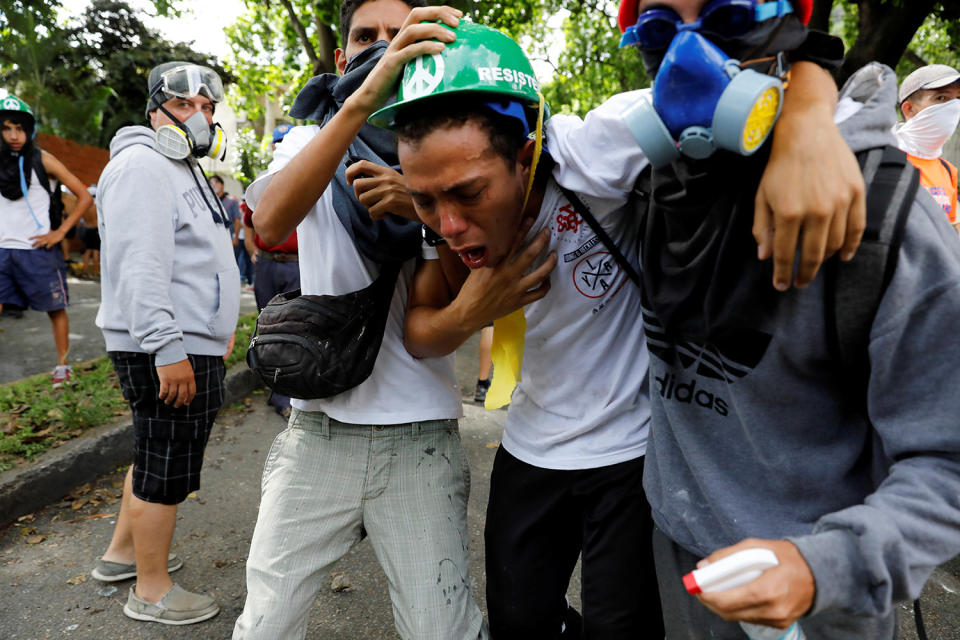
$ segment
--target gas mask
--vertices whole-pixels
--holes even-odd
[[[223,160],[226,154],[226,135],[219,123],[208,124],[205,115],[199,111],[195,113],[182,123],[164,108],[160,107],[163,112],[177,124],[164,124],[155,131],[156,148],[163,156],[176,160],[185,159],[191,155],[198,158],[207,157]]]
[[[155,133],[156,147],[161,154],[171,159],[180,160],[193,156],[198,158],[209,157],[222,160],[226,154],[226,135],[219,123],[209,124],[202,112],[195,113],[182,123],[163,106],[163,101],[177,97],[192,98],[202,94],[215,104],[224,100],[222,83],[216,73],[207,67],[190,64],[184,64],[163,72],[160,79],[151,89],[148,105],[153,105],[161,110],[174,124],[168,124],[158,127]]]
[[[638,45],[643,52],[645,61],[655,62],[656,73],[651,101],[639,100],[624,112],[623,118],[654,168],[661,168],[684,156],[693,159],[705,159],[720,149],[747,156],[757,151],[768,138],[780,113],[783,97],[783,84],[779,77],[745,68],[711,40],[739,49],[750,43],[750,52],[763,52],[778,35],[780,23],[793,9],[786,0],[758,4],[753,0],[714,0],[706,4],[697,21],[685,25],[676,13],[668,9],[652,9],[641,14],[636,26],[626,30],[621,46]],[[761,33],[766,42],[754,44]],[[783,57],[777,56],[778,66]],[[784,74],[781,67],[776,75]]]

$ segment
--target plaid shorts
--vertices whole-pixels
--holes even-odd
[[[197,387],[196,395],[189,405],[176,408],[158,399],[160,385],[155,366],[155,356],[150,353],[109,352],[125,398],[130,404],[133,415],[134,435],[133,492],[136,497],[148,502],[174,505],[184,501],[188,494],[199,489],[204,450],[215,418],[224,401],[224,386],[225,366],[221,356],[189,355]]]

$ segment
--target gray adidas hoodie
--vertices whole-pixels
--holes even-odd
[[[211,209],[221,215],[217,200],[193,162],[169,160],[154,149],[154,130],[143,126],[128,126],[119,130],[110,145],[111,159],[100,178],[96,200],[101,238],[101,304],[95,323],[102,329],[108,351],[128,351],[155,354],[157,367],[185,360],[188,355],[223,355],[236,326],[239,309],[240,281],[230,235],[222,223],[216,222]]]
[[[705,555],[749,537],[793,540],[812,570],[817,588],[812,611],[800,622],[809,639],[892,638],[894,633],[893,602],[916,598],[934,568],[960,552],[960,395],[954,390],[960,356],[960,241],[926,191],[921,188],[907,220],[895,274],[880,304],[869,337],[870,376],[865,401],[843,396],[844,379],[828,345],[823,273],[807,289],[779,294],[775,310],[759,329],[771,340],[754,368],[740,366],[739,375],[701,375],[702,368],[656,356],[657,344],[651,339],[650,373],[653,426],[647,454],[645,485],[657,526],[671,539],[695,554]],[[840,95],[859,103],[859,111],[839,126],[854,151],[895,143],[889,131],[895,120],[896,78],[890,69],[874,63],[857,72]],[[694,360],[724,370],[732,355],[702,344]],[[850,407],[866,404],[869,420]],[[671,348],[690,348],[680,335]]]

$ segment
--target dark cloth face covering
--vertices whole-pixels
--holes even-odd
[[[401,262],[418,255],[421,243],[421,224],[391,214],[382,220],[372,220],[366,207],[357,200],[353,187],[347,183],[345,174],[348,162],[365,160],[400,171],[395,135],[390,131],[365,123],[352,143],[344,160],[338,168],[332,182],[334,208],[339,219],[362,255],[376,263]],[[382,56],[388,45],[387,41],[378,41],[352,57],[348,62],[343,75],[323,74],[312,78],[299,93],[289,113],[294,118],[316,121],[322,128],[338,112],[347,98],[358,89]]]
[[[652,196],[643,234],[642,271],[645,306],[654,312],[667,334],[701,342],[721,343],[742,327],[755,327],[775,304],[771,263],[758,261],[752,231],[755,194],[769,154],[769,144],[750,158],[726,152],[718,152],[708,159],[696,162],[681,161],[652,174]]]
[[[30,186],[34,160],[33,156],[35,149],[32,140],[29,140],[19,152],[14,152],[4,143],[0,143],[0,194],[10,200],[16,200],[23,197],[20,180],[19,158],[23,156],[23,168],[25,183]]]

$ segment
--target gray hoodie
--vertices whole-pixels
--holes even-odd
[[[229,231],[213,215],[222,216],[218,201],[193,162],[169,160],[154,149],[154,131],[142,125],[120,128],[110,145],[111,159],[100,178],[96,200],[101,238],[101,305],[95,322],[103,331],[108,351],[128,351],[155,354],[157,367],[185,360],[187,355],[223,355],[236,326],[239,309],[240,280]]]
[[[694,362],[653,357],[665,351],[651,339],[650,373],[653,427],[648,449],[645,485],[657,525],[672,541],[701,556],[749,537],[793,540],[806,560],[817,583],[811,614],[800,621],[809,638],[892,638],[894,619],[892,602],[916,598],[933,569],[960,552],[960,396],[955,389],[960,346],[960,241],[928,194],[921,188],[906,223],[896,271],[879,307],[870,335],[869,353],[871,369],[865,398],[850,397],[828,343],[823,271],[807,289],[779,294],[769,315],[755,328],[770,340],[758,360],[728,368],[737,351],[750,351],[750,345],[700,346]],[[839,126],[854,151],[895,143],[889,131],[895,119],[896,78],[890,69],[873,63],[855,74],[840,95],[859,103],[859,111]],[[669,346],[687,350],[693,344],[676,335]],[[702,375],[707,365],[716,371]]]

